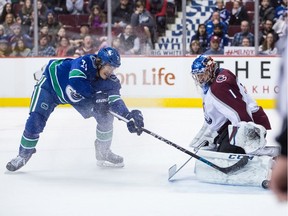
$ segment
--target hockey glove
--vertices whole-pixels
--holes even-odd
[[[207,124],[204,122],[203,126],[193,139],[190,144],[190,147],[194,148],[194,151],[198,151],[200,148],[205,147],[204,149],[213,149],[217,146],[214,143],[215,138],[218,136],[218,133],[210,130]]]
[[[144,127],[143,115],[142,115],[141,111],[137,110],[133,110],[127,114],[126,119],[130,120],[129,121],[127,124],[127,125],[129,132],[133,133],[137,133],[137,135],[141,135],[142,131],[142,127]]]

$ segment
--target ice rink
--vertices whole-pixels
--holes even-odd
[[[190,156],[147,134],[138,135],[128,133],[125,123],[115,119],[112,151],[125,157],[125,168],[106,169],[97,167],[94,150],[95,128],[95,121],[91,119],[85,120],[72,108],[57,108],[51,116],[37,146],[37,151],[26,166],[14,173],[7,172],[5,167],[7,162],[17,155],[20,140],[28,114],[28,108],[0,108],[0,148],[0,216],[123,216],[241,216],[245,215],[254,216],[281,216],[288,215],[288,209],[287,204],[279,203],[271,192],[258,187],[228,186],[204,183],[197,180],[193,172],[194,159],[189,162],[185,168],[175,175],[175,181],[170,183],[167,179],[168,175],[168,168],[174,164],[180,165],[187,160]],[[146,128],[183,147],[189,149],[188,144],[201,127],[203,122],[202,109],[143,108],[142,111],[144,115]],[[274,130],[268,133],[268,143],[275,146],[274,136],[279,128],[279,118],[274,110],[266,110]]]

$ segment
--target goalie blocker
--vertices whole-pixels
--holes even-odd
[[[259,186],[264,188],[268,188],[268,184],[271,176],[271,170],[273,162],[273,157],[267,156],[260,156],[250,155],[248,164],[238,171],[231,174],[225,174],[218,171],[198,161],[195,162],[195,168],[194,172],[198,180],[205,182],[212,183],[229,185],[252,186]],[[219,166],[230,166],[236,163],[240,159],[244,156],[243,154],[227,153],[216,152],[203,150],[199,150],[198,153],[199,156],[204,157]]]

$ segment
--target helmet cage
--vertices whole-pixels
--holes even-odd
[[[201,87],[203,87],[211,81],[215,76],[216,64],[210,56],[200,56],[199,58],[195,60],[196,62],[196,64],[193,63],[192,68],[191,75],[192,73],[192,78],[194,79],[195,83]],[[199,62],[200,60],[200,64],[199,66]]]

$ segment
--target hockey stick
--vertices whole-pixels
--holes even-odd
[[[177,165],[175,164],[169,168],[168,173],[168,180],[171,181],[173,181],[170,179],[176,175],[174,174],[176,174],[190,161],[193,157],[192,155],[186,162],[181,165],[179,169],[177,169]],[[200,149],[200,148],[206,144],[207,144],[207,141],[203,141],[199,146],[200,147],[197,147],[195,152],[193,153],[196,154]]]
[[[185,163],[181,165],[179,169],[177,169],[177,165],[175,164],[169,168],[168,173],[168,181],[172,181],[171,178],[175,176],[175,174],[179,172],[193,157],[191,156]]]
[[[165,142],[166,144],[170,145],[183,152],[201,161],[207,165],[221,172],[226,174],[237,171],[243,167],[248,163],[248,158],[250,157],[246,156],[242,157],[238,162],[228,167],[220,167],[213,163],[209,161],[204,158],[197,155],[178,145],[154,133],[143,127],[144,128],[141,128],[142,131],[156,138],[161,141]],[[129,120],[117,114],[112,111],[109,112],[115,117],[127,123],[129,122]]]

